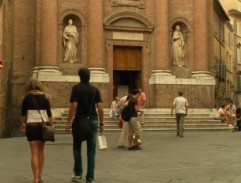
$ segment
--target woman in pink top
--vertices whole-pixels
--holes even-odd
[[[221,105],[221,106],[216,113],[216,119],[221,120],[222,124],[223,123],[226,121],[226,116],[225,105]]]

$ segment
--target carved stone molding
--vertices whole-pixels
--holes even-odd
[[[118,22],[125,21],[127,22],[131,20],[136,22],[133,24],[133,26],[129,26],[132,31],[134,30],[139,31],[145,31],[149,32],[153,31],[154,27],[154,24],[146,17],[140,14],[135,12],[125,11],[118,11],[112,14],[111,14],[105,18],[104,23],[105,29],[120,30],[128,30],[128,27],[124,26],[118,26]],[[138,24],[140,25],[137,25]]]
[[[122,6],[135,7],[142,9],[146,8],[145,7],[145,1],[143,0],[113,0],[112,5],[114,7]]]

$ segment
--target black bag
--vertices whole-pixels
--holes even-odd
[[[131,119],[132,115],[132,110],[130,105],[129,104],[123,108],[121,114],[122,119],[125,121],[129,121]]]
[[[78,121],[74,121],[72,125],[72,130],[73,136],[76,140],[81,141],[89,140],[93,138],[94,134],[92,129],[90,125],[90,119],[88,118],[84,118],[86,119],[82,119]]]
[[[54,128],[52,126],[48,125],[46,125],[43,121],[42,126],[42,140],[45,141],[49,141],[54,142],[55,140],[54,132]]]
[[[33,101],[35,104],[37,108],[37,109],[42,121],[42,126],[41,130],[42,134],[42,141],[45,141],[43,142],[47,141],[54,142],[55,140],[54,128],[50,125],[47,125],[44,121],[42,116],[39,110],[39,109],[36,99],[33,97],[32,96]]]

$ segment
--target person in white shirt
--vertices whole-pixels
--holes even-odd
[[[120,107],[119,100],[120,100],[119,97],[115,97],[115,98],[111,105],[110,110],[110,117],[112,117],[115,121],[120,114],[120,112],[119,105]]]
[[[179,92],[181,91],[178,92],[179,96],[175,98],[173,104],[171,112],[171,115],[173,115],[173,110],[175,109],[176,116],[177,130],[177,136],[183,137],[184,127],[184,116],[188,115],[187,114],[188,108],[188,104],[187,99],[183,97],[183,92]]]

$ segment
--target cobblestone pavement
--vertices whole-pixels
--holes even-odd
[[[241,183],[241,132],[193,132],[185,133],[184,138],[177,138],[174,133],[149,133],[145,132],[142,137],[143,145],[141,150],[132,151],[125,149],[117,149],[117,143],[119,134],[105,134],[108,142],[108,150],[103,150],[97,149],[95,183]],[[32,173],[30,163],[30,152],[27,141],[24,137],[19,137],[15,138],[0,139],[0,183],[32,183]],[[56,143],[46,143],[46,158],[44,170],[44,183],[71,183],[72,168],[73,164],[72,147],[72,140],[71,135],[56,135]],[[84,162],[86,162],[86,149],[84,144],[83,155]]]

